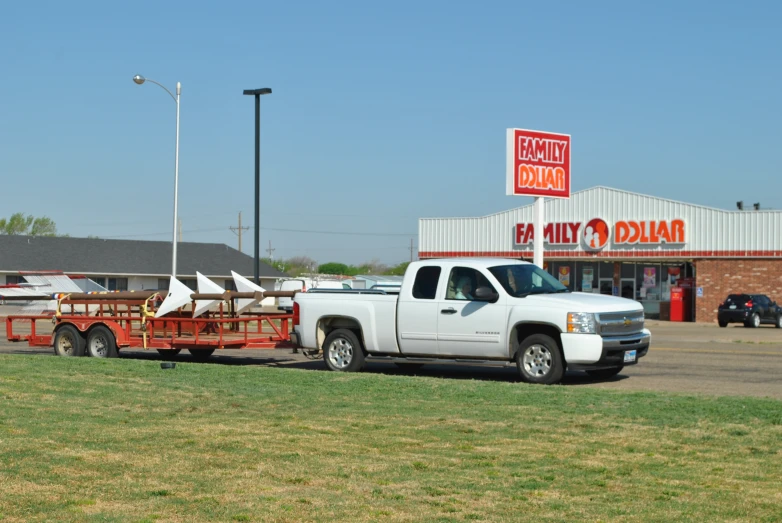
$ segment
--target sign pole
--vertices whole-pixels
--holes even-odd
[[[544,197],[535,197],[533,208],[533,263],[542,269],[544,262],[544,244],[543,240],[544,218]]]

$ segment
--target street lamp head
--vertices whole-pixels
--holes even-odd
[[[133,80],[136,84],[141,85],[145,82],[145,78],[143,76],[139,75],[135,75],[133,78]]]
[[[258,89],[244,90],[243,93],[245,95],[260,95],[271,94],[273,89],[269,88],[262,88]]]

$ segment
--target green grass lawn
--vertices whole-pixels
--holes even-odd
[[[155,361],[75,359],[15,355],[0,357],[0,521],[598,521],[774,521],[782,519],[782,402],[758,399],[712,398],[646,393],[619,393],[582,387],[544,386],[373,374],[351,374],[178,362],[175,370],[162,370]]]

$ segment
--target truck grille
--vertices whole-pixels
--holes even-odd
[[[644,315],[643,311],[631,311],[633,312],[611,313],[606,313],[598,314],[597,317],[599,328],[598,332],[603,335],[620,335],[640,333],[644,327]]]

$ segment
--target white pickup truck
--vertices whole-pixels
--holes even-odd
[[[516,365],[522,380],[532,383],[552,384],[560,381],[566,370],[583,370],[597,378],[612,377],[647,354],[652,335],[644,326],[644,312],[639,302],[617,297],[571,292],[547,272],[527,262],[505,259],[440,259],[410,263],[398,295],[379,291],[314,291],[297,294],[294,299],[293,341],[299,348],[321,350],[327,367],[335,371],[360,371],[367,361],[389,361],[402,365],[454,362],[489,365]]]

